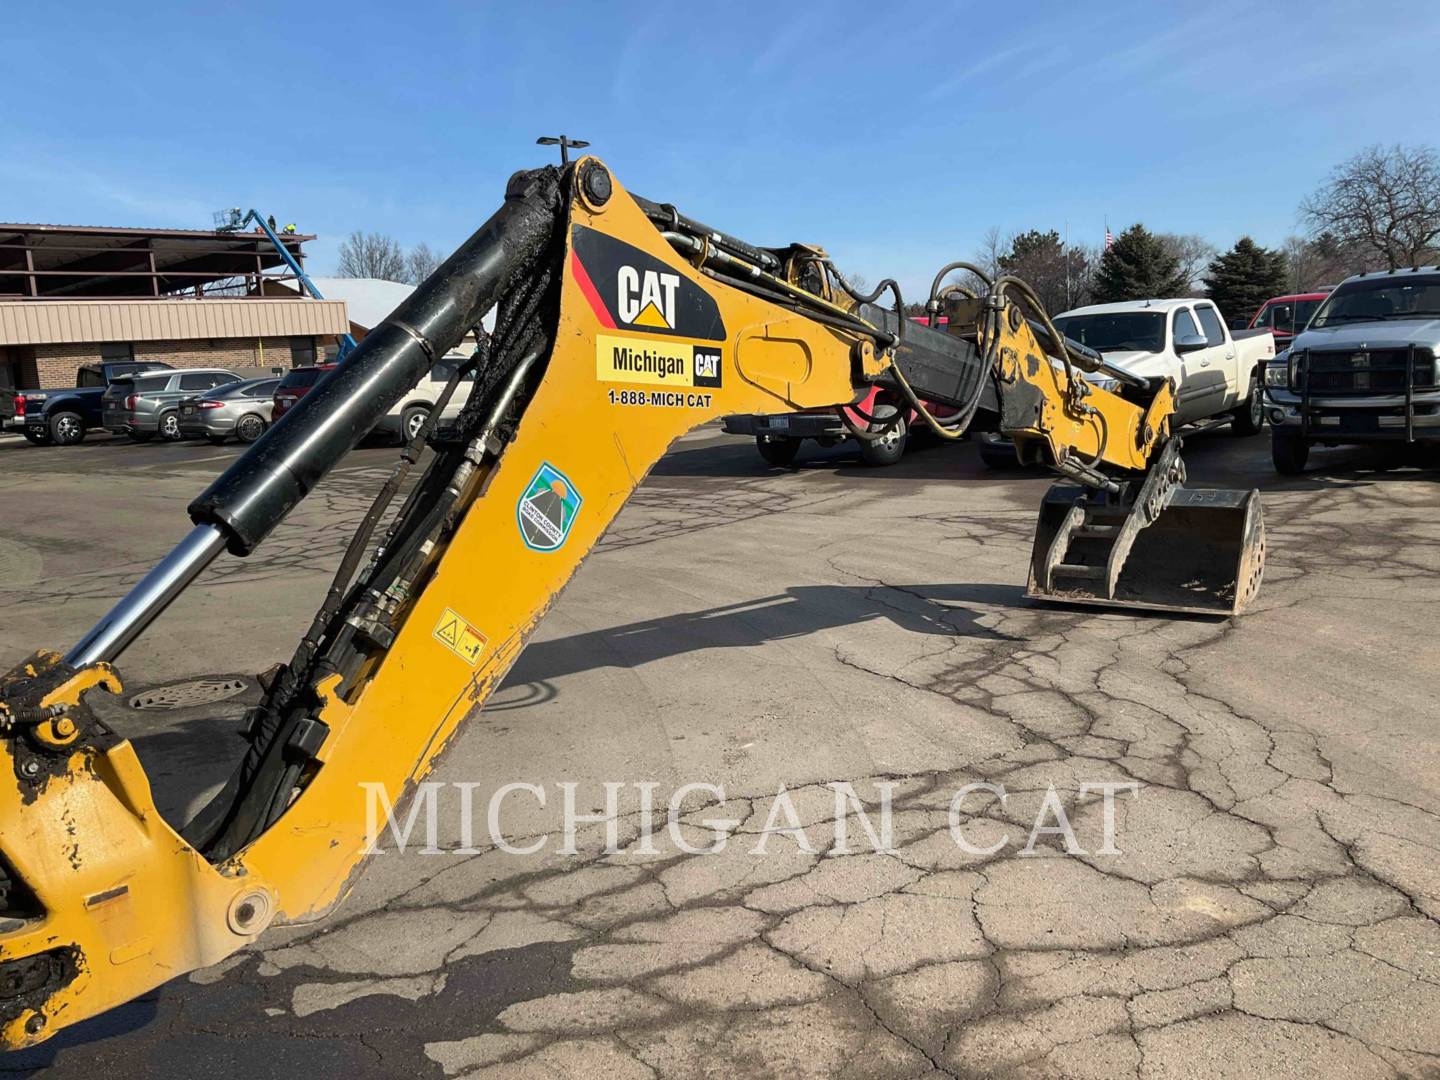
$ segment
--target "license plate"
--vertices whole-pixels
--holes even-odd
[[[1378,434],[1380,430],[1380,418],[1378,414],[1358,414],[1351,413],[1340,416],[1339,425],[1342,432],[1357,434]]]
[[[768,419],[768,429],[775,431],[788,431],[790,427],[790,421],[788,417],[781,416],[779,417],[772,417]]]

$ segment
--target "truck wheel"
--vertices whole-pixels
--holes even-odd
[[[405,445],[414,438],[429,417],[429,410],[419,406],[406,409],[402,416],[400,432],[400,444]]]
[[[73,412],[60,412],[51,417],[49,421],[50,440],[57,445],[73,445],[85,440],[86,429],[82,416]]]
[[[1283,475],[1297,475],[1303,473],[1308,459],[1309,445],[1297,435],[1282,432],[1277,429],[1272,429],[1272,460],[1277,471]]]
[[[37,445],[47,445],[51,442],[47,434],[27,429],[23,433],[23,437],[32,444]]]
[[[242,444],[249,444],[255,442],[265,431],[267,427],[265,421],[259,416],[251,414],[241,417],[235,428],[235,435]]]
[[[908,425],[903,414],[884,435],[874,440],[860,440],[860,451],[862,458],[868,465],[880,467],[892,465],[900,461],[904,454],[908,438]],[[898,410],[894,405],[876,403],[872,411],[878,427],[895,416]]]
[[[158,432],[161,438],[167,441],[180,441],[182,437],[179,425],[178,414],[172,411],[162,413],[159,421]]]
[[[1248,396],[1236,409],[1232,410],[1231,433],[1237,436],[1251,436],[1256,434],[1264,427],[1265,419],[1263,397],[1257,372],[1250,380]]]
[[[757,451],[767,464],[777,467],[790,467],[798,455],[802,440],[783,436],[756,435]]]

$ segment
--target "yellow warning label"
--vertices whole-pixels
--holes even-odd
[[[451,609],[446,608],[433,632],[433,636],[445,646],[472,666],[478,661],[488,640],[486,637]]]
[[[596,335],[597,378],[602,381],[652,385],[690,387],[696,385],[693,367],[694,346],[640,338]]]

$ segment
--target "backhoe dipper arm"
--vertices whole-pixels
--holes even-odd
[[[242,948],[272,923],[313,920],[339,902],[368,851],[365,786],[380,785],[396,805],[503,678],[550,605],[651,467],[681,433],[729,412],[771,413],[854,403],[877,380],[971,408],[995,371],[1004,406],[1015,387],[1035,388],[1041,402],[1023,430],[1102,463],[1141,467],[1164,429],[1168,394],[1138,404],[1096,389],[1105,425],[1060,399],[1056,373],[1027,323],[1004,303],[955,334],[901,325],[839,288],[815,249],[760,250],[626,193],[597,159],[585,158],[565,169],[516,174],[501,209],[396,312],[190,506],[195,532],[65,657],[41,651],[0,682],[0,818],[0,1047],[22,1047]],[[160,817],[134,749],[85,707],[86,692],[121,690],[110,662],[222,548],[246,556],[397,399],[497,303],[495,336],[472,360],[476,384],[451,436],[420,431],[362,525],[312,626],[247,720],[248,751],[224,791],[179,831]],[[382,531],[384,509],[430,435],[435,457]]]

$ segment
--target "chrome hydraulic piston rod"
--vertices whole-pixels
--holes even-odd
[[[519,276],[531,273],[554,237],[561,204],[561,174],[552,168],[514,174],[502,207],[290,411],[243,454],[188,507],[196,528],[67,653],[65,661],[72,665],[114,660],[222,550],[247,556],[404,394],[471,330]]]

